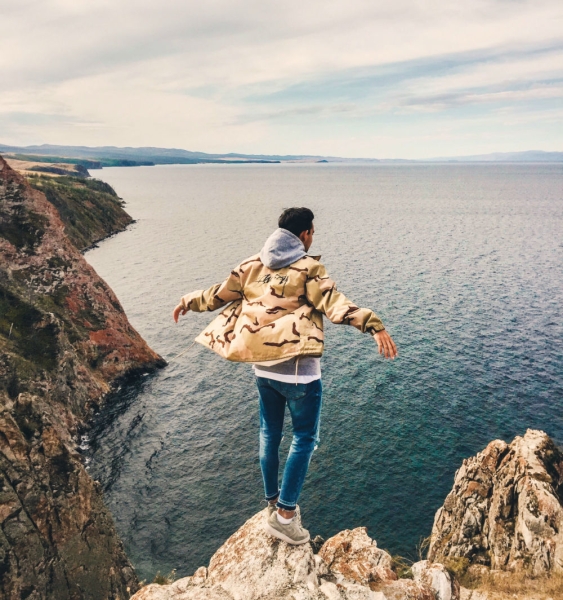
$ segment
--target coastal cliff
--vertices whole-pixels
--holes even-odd
[[[80,250],[131,221],[115,194],[103,189],[103,203],[113,203],[111,212],[99,209],[106,222],[84,227],[78,210],[93,215],[80,189],[92,190],[85,183],[69,181],[66,199],[59,197],[61,214],[40,190],[34,189],[0,157],[0,597],[8,599],[123,599],[135,592],[139,584],[117,535],[110,514],[104,504],[100,486],[86,472],[77,449],[77,434],[93,411],[102,405],[115,384],[124,378],[158,368],[165,362],[151,350],[129,323],[117,298],[81,255]],[[54,198],[62,184],[45,182],[46,191]]]

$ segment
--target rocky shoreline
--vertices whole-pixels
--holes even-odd
[[[129,322],[117,298],[82,256],[81,250],[98,237],[124,228],[131,221],[118,198],[107,191],[88,190],[88,198],[74,192],[81,182],[71,182],[72,188],[59,209],[0,157],[0,597],[8,599],[125,599],[138,589],[138,578],[125,554],[99,486],[86,472],[77,449],[78,432],[121,380],[159,368],[166,362],[149,348]],[[89,210],[98,199],[97,219],[84,228],[79,222],[80,211]]]

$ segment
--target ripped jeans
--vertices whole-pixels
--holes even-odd
[[[279,495],[277,507],[287,510],[294,510],[306,476],[312,454],[319,442],[319,431],[322,400],[322,385],[320,379],[304,384],[293,384],[256,376],[257,385],[260,397],[260,460],[266,499],[271,500]],[[279,487],[279,448],[283,435],[283,426],[286,403],[291,416],[293,428],[293,438],[284,470],[281,487]]]

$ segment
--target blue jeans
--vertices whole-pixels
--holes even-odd
[[[260,460],[266,499],[270,501],[279,495],[277,507],[287,510],[294,510],[305,479],[312,454],[319,442],[319,431],[322,400],[322,386],[320,378],[307,384],[293,384],[256,376],[257,385],[260,397]],[[281,489],[279,487],[279,448],[283,435],[283,426],[286,403],[291,416],[293,429],[293,438],[284,470]]]

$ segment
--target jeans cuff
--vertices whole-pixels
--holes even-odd
[[[296,504],[291,505],[284,502],[280,500],[276,503],[277,508],[288,511],[292,511],[296,510]]]
[[[280,491],[281,491],[280,489],[277,493],[271,496],[266,496],[266,501],[269,502],[274,499],[279,497]]]

